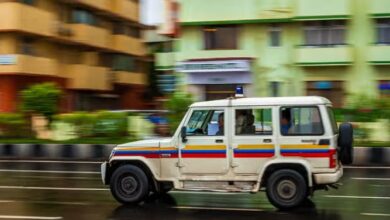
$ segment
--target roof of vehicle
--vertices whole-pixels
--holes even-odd
[[[311,105],[332,104],[329,100],[323,97],[315,96],[298,96],[294,97],[275,97],[253,98],[231,98],[219,100],[199,102],[194,103],[189,107],[222,107],[229,106],[229,102],[231,102],[231,106],[260,106],[283,105]]]

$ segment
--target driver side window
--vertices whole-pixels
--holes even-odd
[[[223,136],[224,134],[224,111],[222,110],[194,110],[187,124],[187,136]]]

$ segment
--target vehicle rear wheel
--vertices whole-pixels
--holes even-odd
[[[341,164],[347,165],[351,164],[353,161],[353,128],[351,124],[349,123],[342,123],[339,127],[339,135],[338,139],[339,153],[339,160],[343,163]]]
[[[115,199],[119,202],[123,204],[136,204],[144,200],[148,194],[149,188],[148,179],[146,175],[143,170],[138,167],[131,165],[125,165],[116,169],[113,174],[110,182],[110,186],[111,192]]]
[[[304,177],[298,172],[294,170],[287,169],[283,169],[274,172],[269,178],[267,182],[266,189],[266,193],[269,200],[274,206],[282,210],[287,210],[301,205],[306,198],[308,194],[308,189],[307,184]]]

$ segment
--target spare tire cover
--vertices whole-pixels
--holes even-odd
[[[339,153],[339,158],[343,164],[347,165],[352,163],[353,161],[353,129],[352,124],[348,123],[342,123],[339,127],[339,135],[338,139]]]

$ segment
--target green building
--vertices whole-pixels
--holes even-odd
[[[176,72],[185,85],[185,89],[194,94],[198,100],[208,100],[232,96],[237,85],[243,85],[246,96],[280,96],[319,95],[329,98],[337,107],[342,106],[352,96],[359,94],[375,97],[390,97],[390,0],[223,0],[181,0],[179,16],[180,20],[180,38],[175,41],[176,51],[156,54],[156,69],[161,71]]]

